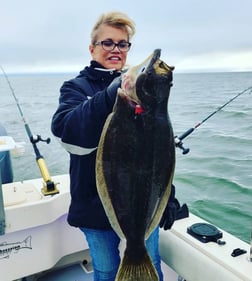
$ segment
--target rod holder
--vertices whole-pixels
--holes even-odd
[[[47,195],[52,195],[60,193],[56,186],[56,184],[52,181],[48,170],[45,162],[43,158],[42,157],[38,159],[37,158],[37,162],[42,176],[44,181],[43,184],[43,188],[41,189],[42,193],[46,196]]]

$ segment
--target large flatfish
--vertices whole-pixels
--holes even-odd
[[[122,87],[118,89],[118,94],[113,111],[107,119],[99,143],[96,162],[96,174],[98,191],[108,217],[112,226],[119,236],[126,239],[126,248],[115,280],[122,281],[158,281],[158,276],[146,249],[145,241],[158,225],[170,194],[175,164],[175,151],[173,131],[168,114],[168,101],[172,79],[172,68],[160,60],[161,50],[157,49],[141,64],[129,69],[123,78]]]

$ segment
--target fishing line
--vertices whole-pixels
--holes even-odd
[[[40,153],[38,148],[36,144],[40,141],[45,142],[48,144],[50,143],[50,138],[44,139],[42,139],[40,135],[33,135],[29,126],[24,116],[23,112],[16,95],[14,90],[6,73],[1,65],[0,66],[0,67],[8,84],[8,85],[13,96],[19,112],[23,122],[24,122],[25,129],[30,141],[31,142],[36,156],[36,160],[42,176],[44,181],[43,185],[42,192],[45,195],[52,195],[58,193],[60,191],[56,188],[56,184],[52,181],[43,156]]]
[[[186,138],[188,136],[204,123],[218,112],[230,103],[243,94],[247,93],[251,94],[252,92],[252,86],[251,86],[236,95],[221,106],[216,109],[215,111],[210,114],[200,122],[198,123],[193,127],[189,129],[180,136],[175,136],[175,146],[180,148],[183,152],[181,153],[186,154],[191,150],[189,148],[185,148],[184,149],[182,140]]]

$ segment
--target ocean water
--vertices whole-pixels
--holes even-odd
[[[250,90],[240,96],[215,114],[183,140],[184,147],[190,148],[190,153],[183,155],[181,149],[176,148],[176,168],[174,182],[178,199],[182,203],[187,203],[191,212],[205,219],[216,226],[229,232],[249,243],[252,226],[252,95]],[[174,72],[174,81],[169,102],[169,112],[175,135],[179,136],[189,129],[194,127],[205,118],[240,92],[252,86],[252,72],[228,73],[199,73],[183,74]],[[23,74],[9,75],[9,79],[21,106],[26,121],[29,125],[33,134],[40,135],[44,138],[51,138],[50,145],[40,141],[38,145],[40,152],[44,157],[51,175],[67,173],[69,160],[67,154],[52,135],[50,129],[51,118],[58,104],[59,89],[64,81],[73,77],[78,73],[69,73],[65,74]],[[29,141],[21,118],[15,102],[4,76],[0,75],[0,121],[16,142],[25,142],[25,152],[23,156],[12,158],[15,181],[23,180],[40,177],[32,146]]]

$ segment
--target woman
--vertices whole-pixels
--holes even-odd
[[[125,65],[128,52],[131,46],[130,41],[135,32],[135,26],[133,22],[127,15],[117,12],[111,12],[100,17],[94,27],[91,34],[91,42],[89,49],[92,59],[90,65],[85,67],[76,78],[64,83],[60,90],[59,106],[52,120],[52,133],[59,138],[62,144],[70,154],[70,176],[71,202],[68,217],[69,224],[80,228],[86,236],[90,249],[94,272],[94,280],[114,280],[119,266],[120,260],[118,247],[120,240],[111,227],[97,192],[95,176],[95,167],[96,151],[104,123],[107,117],[111,113],[115,100],[118,88],[121,84],[121,71]],[[160,264],[160,258],[158,250],[158,227],[145,243],[161,280],[163,280]]]

